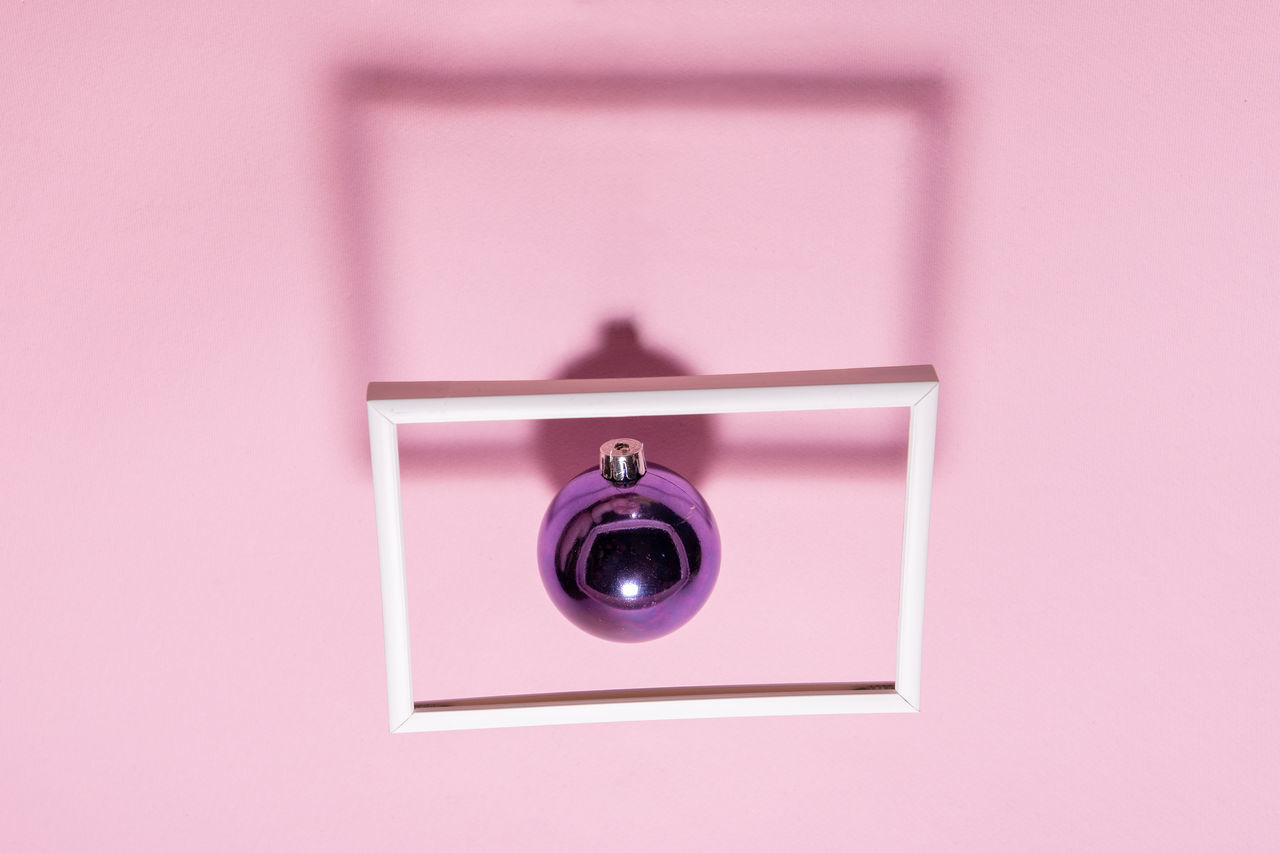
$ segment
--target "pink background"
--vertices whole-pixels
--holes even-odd
[[[0,261],[3,385],[0,641],[0,842],[17,849],[695,849],[1274,849],[1277,776],[1276,489],[1280,119],[1271,4],[1062,4],[1035,12],[1018,3],[352,3],[132,4],[129,9],[9,3],[0,13]],[[925,639],[924,710],[920,715],[688,721],[389,736],[363,393],[368,379],[538,378],[602,370],[750,371],[933,362],[943,380]],[[405,495],[418,698],[529,690],[885,677],[891,671],[897,525],[901,525],[901,418],[848,414],[729,417],[649,425],[654,458],[693,473],[721,519],[726,563],[712,602],[684,631],[648,646],[612,647],[578,633],[551,610],[528,562],[541,511],[596,426],[545,431],[524,423],[406,434]],[[494,455],[526,462],[509,476]]]

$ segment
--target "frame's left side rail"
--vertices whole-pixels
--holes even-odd
[[[900,583],[897,654],[895,681],[899,692],[914,708],[919,708],[921,687],[923,626],[925,599],[925,586],[936,436],[938,389],[936,384],[912,407],[910,415]]]
[[[412,681],[407,590],[401,509],[401,495],[397,432],[396,424],[388,420],[370,404],[368,413],[381,581],[390,727],[395,732],[413,712]]]

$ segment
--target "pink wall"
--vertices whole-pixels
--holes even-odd
[[[484,2],[359,4],[334,1],[114,8],[11,3],[0,12],[0,268],[4,389],[0,626],[0,843],[11,849],[913,849],[1274,849],[1277,770],[1276,490],[1280,125],[1271,4],[1063,5],[1032,13],[1022,4]],[[917,362],[934,362],[943,380],[921,715],[621,724],[392,737],[386,733],[381,621],[361,395],[369,378],[541,377],[643,364],[705,373]],[[893,526],[900,517],[900,420],[789,416],[653,426],[671,462],[693,470],[722,520],[727,560],[712,604],[683,632],[625,650],[579,635],[550,609],[526,560],[541,510],[585,434],[513,426],[409,436],[406,488],[419,694],[858,677],[891,668]],[[596,350],[607,320],[632,320],[644,350]],[[490,445],[531,456],[527,475],[504,480],[485,453]],[[497,504],[503,516],[486,532],[475,514]],[[811,528],[845,530],[835,549]]]

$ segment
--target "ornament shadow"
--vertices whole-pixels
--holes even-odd
[[[810,442],[781,439],[774,441],[725,441],[718,439],[720,415],[690,415],[536,421],[529,442],[496,443],[491,441],[435,441],[415,436],[401,438],[401,472],[406,478],[491,473],[509,469],[512,459],[535,459],[546,484],[554,489],[596,464],[599,445],[610,438],[629,437],[643,441],[650,461],[672,468],[698,485],[723,464],[749,465],[754,473],[812,477],[868,476],[900,479],[905,469],[906,439],[877,442],[855,440]],[[612,319],[601,324],[597,346],[573,358],[551,378],[558,379],[588,379],[696,375],[696,371],[677,356],[646,343],[633,319]]]
[[[538,421],[534,428],[533,451],[549,484],[557,488],[569,479],[597,463],[596,454],[601,443],[613,438],[632,437],[644,442],[646,455],[651,461],[670,467],[695,483],[702,481],[710,464],[714,446],[715,416],[707,415]],[[634,320],[609,320],[601,326],[599,346],[575,358],[553,377],[559,379],[587,379],[685,376],[693,373],[689,366],[671,354],[650,347],[642,340]]]

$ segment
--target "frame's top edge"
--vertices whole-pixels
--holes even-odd
[[[932,364],[888,367],[693,376],[649,377],[633,378],[482,381],[370,382],[367,389],[367,401],[472,397],[528,396],[554,394],[651,391],[700,390],[739,388],[927,382],[937,383],[938,378]]]

